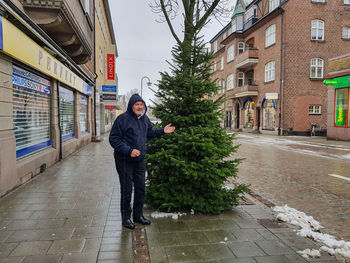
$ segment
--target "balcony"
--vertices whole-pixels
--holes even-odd
[[[21,0],[26,13],[33,21],[35,23],[43,29],[56,43],[62,47],[77,64],[84,64],[90,60],[93,50],[93,34],[92,23],[90,18],[81,5],[79,0],[61,0],[49,1],[27,0]]]
[[[251,96],[257,96],[258,94],[258,85],[254,84],[249,84],[241,87],[237,87],[227,91],[225,95],[229,98],[237,98]]]
[[[246,69],[254,66],[258,63],[259,59],[258,54],[258,49],[252,48],[250,48],[243,53],[241,54],[237,57],[237,61],[236,68],[239,69]]]

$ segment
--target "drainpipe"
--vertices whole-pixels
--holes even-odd
[[[97,137],[97,135],[96,130],[97,132],[96,125],[96,91],[97,85],[96,80],[98,76],[97,77],[96,70],[96,42],[95,21],[95,0],[93,0],[93,23],[94,41],[93,55],[94,59],[94,75],[95,73],[94,80],[95,84],[93,97],[94,99],[94,136]]]
[[[283,12],[281,12],[281,29],[280,48],[280,83],[279,102],[279,120],[278,135],[281,136],[281,128],[282,116],[281,112],[282,104],[282,91],[283,81],[282,74],[282,70],[283,62],[282,64],[283,54],[283,32],[284,34],[283,25],[284,20],[283,17]]]

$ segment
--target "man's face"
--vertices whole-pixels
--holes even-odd
[[[139,116],[141,115],[144,109],[144,105],[143,102],[139,101],[137,102],[133,105],[133,110],[136,115]]]

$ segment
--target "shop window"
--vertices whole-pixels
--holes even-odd
[[[323,59],[317,58],[312,58],[310,62],[310,78],[314,78],[321,79],[323,78],[323,65],[324,67]]]
[[[15,66],[13,68],[13,119],[14,131],[16,142],[16,157],[19,158],[47,147],[51,145],[50,130],[50,81],[38,75],[19,67]]]
[[[349,118],[348,114],[349,98],[349,91],[348,87],[343,89],[336,89],[335,110],[335,125],[338,126],[349,126]]]
[[[70,139],[75,137],[74,120],[74,92],[70,90],[60,86],[59,89],[59,106],[60,122],[60,126],[62,138],[63,141]]]
[[[245,116],[244,123],[244,127],[247,128],[253,128],[254,124],[254,110],[252,102],[248,101],[245,106],[245,110],[244,115]]]
[[[276,32],[276,25],[274,25],[276,24],[272,25],[266,29],[265,34],[265,47],[268,47],[274,44],[275,44]]]
[[[232,45],[228,48],[227,55],[227,63],[233,60],[234,60],[234,45]]]
[[[320,20],[312,20],[311,27],[311,40],[316,40],[320,41],[324,40],[324,22]]]
[[[309,115],[321,115],[321,105],[309,105]]]
[[[350,39],[350,27],[343,27],[342,32],[342,38],[345,39]]]
[[[270,62],[265,65],[265,82],[274,81],[275,79],[275,62],[273,61]]]
[[[88,108],[88,101],[86,96],[82,95],[80,95],[80,131],[81,133],[85,133],[88,132],[88,120],[87,116]]]
[[[270,130],[275,130],[276,110],[274,106],[273,100],[265,100],[263,106],[263,129]]]

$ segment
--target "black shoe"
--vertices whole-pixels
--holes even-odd
[[[151,223],[151,221],[147,219],[143,216],[137,218],[133,218],[134,222],[139,223],[143,225],[150,225]]]
[[[123,221],[122,225],[127,228],[130,229],[134,229],[135,227],[134,223],[130,220],[132,219],[128,219],[124,221]]]

